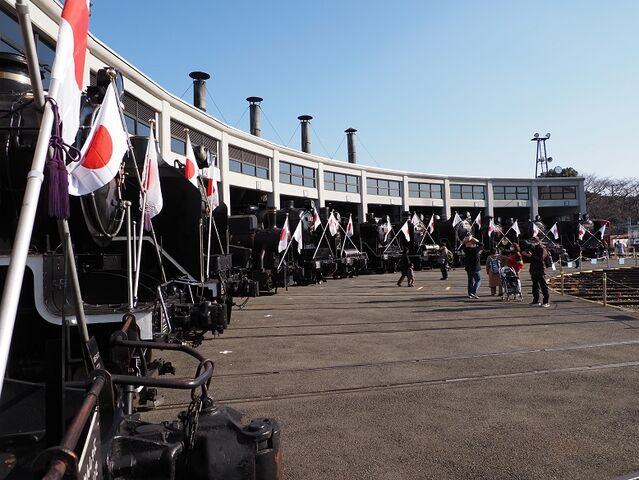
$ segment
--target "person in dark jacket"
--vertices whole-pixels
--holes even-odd
[[[404,278],[409,277],[408,286],[413,286],[410,278],[410,274],[411,264],[407,249],[404,249],[402,256],[398,263],[399,270],[400,268],[401,275],[397,283],[397,286],[401,286],[402,282],[403,282]]]
[[[525,256],[530,257],[530,272],[532,283],[533,299],[530,305],[540,305],[546,308],[550,306],[549,301],[549,290],[546,282],[545,275],[546,262],[549,254],[546,249],[536,237],[531,240],[532,246],[530,251],[522,252]],[[542,303],[539,303],[540,290],[542,295]]]
[[[448,280],[448,263],[449,265],[448,258],[449,252],[446,247],[446,243],[442,241],[438,250],[436,261],[440,269],[442,276],[440,280]]]
[[[464,253],[464,263],[468,278],[468,297],[472,299],[479,299],[477,292],[481,283],[481,270],[480,257],[482,250],[482,244],[475,238],[470,235],[463,240],[462,246],[462,250]]]

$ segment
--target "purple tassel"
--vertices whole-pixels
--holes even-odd
[[[61,123],[57,105],[53,99],[47,96],[46,100],[50,103],[54,117],[52,133],[50,140],[50,146],[53,152],[50,159],[46,162],[46,174],[48,178],[48,212],[49,216],[59,219],[68,219],[70,216],[70,210],[68,186],[68,176],[65,159],[65,156],[73,159],[79,159],[79,151],[74,147],[64,144],[61,133]]]
[[[70,215],[69,197],[68,188],[68,177],[65,163],[58,158],[57,159],[54,153],[54,157],[47,162],[48,172],[48,210],[49,216],[59,219],[68,219]]]

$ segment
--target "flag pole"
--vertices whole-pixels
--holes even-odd
[[[209,205],[209,213],[208,217],[209,217],[207,236],[207,255],[206,264],[205,275],[207,279],[209,278],[210,266],[211,246],[211,242],[212,218],[212,211]],[[217,228],[216,231],[217,233]]]
[[[356,245],[348,235],[346,235],[346,232],[343,227],[342,227],[340,223],[339,226],[344,233],[346,238],[348,239],[353,246],[358,252],[359,253],[361,253],[359,249]]]
[[[397,232],[390,242],[388,244],[382,254],[385,254],[388,249],[393,243],[393,242],[401,232],[401,229],[400,232]],[[400,246],[401,248],[401,245]]]
[[[160,250],[159,244],[158,244],[155,231],[151,219],[151,232],[153,240],[155,247],[155,249],[158,259],[161,272],[163,283],[167,283],[167,280],[163,264],[162,256]]]

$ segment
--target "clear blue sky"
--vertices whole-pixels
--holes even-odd
[[[533,176],[535,147],[529,140],[534,132],[553,134],[547,146],[557,165],[604,176],[637,176],[639,117],[639,1],[550,0],[531,2],[506,0],[444,1],[419,0],[275,1],[235,0],[231,1],[93,0],[90,31],[170,92],[192,101],[189,71],[202,70],[213,74],[207,88],[222,114],[207,98],[209,114],[248,131],[248,114],[238,123],[247,107],[246,97],[253,95],[264,97],[262,128],[264,138],[298,148],[297,115],[313,114],[312,151],[320,155],[346,160],[344,128],[358,128],[358,163],[430,173],[501,176]]]

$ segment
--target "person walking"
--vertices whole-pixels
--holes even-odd
[[[440,269],[442,276],[439,280],[448,280],[448,267],[449,263],[448,261],[449,251],[446,246],[446,242],[441,242],[440,246],[438,250],[436,261]]]
[[[532,283],[532,287],[533,299],[530,305],[540,305],[546,308],[550,306],[549,301],[549,291],[545,277],[545,273],[546,263],[549,257],[548,251],[546,249],[537,238],[533,237],[531,241],[532,246],[530,251],[522,252],[525,256],[530,257],[530,272]],[[540,291],[542,295],[542,303],[539,302]]]
[[[472,299],[479,299],[477,292],[481,284],[481,270],[480,257],[482,249],[482,244],[470,234],[462,241],[462,250],[464,254],[464,263],[468,278],[468,297]]]
[[[488,275],[489,282],[489,286],[491,291],[491,296],[495,296],[497,292],[497,287],[499,287],[499,297],[503,296],[503,289],[500,274],[501,263],[500,260],[500,256],[498,253],[496,248],[492,248],[490,252],[490,256],[486,259],[486,271]]]
[[[397,286],[401,286],[403,279],[409,277],[409,272],[411,264],[408,254],[408,250],[405,248],[398,263],[398,266],[400,270],[401,275],[397,283]],[[409,278],[409,285],[407,286],[412,286]]]

